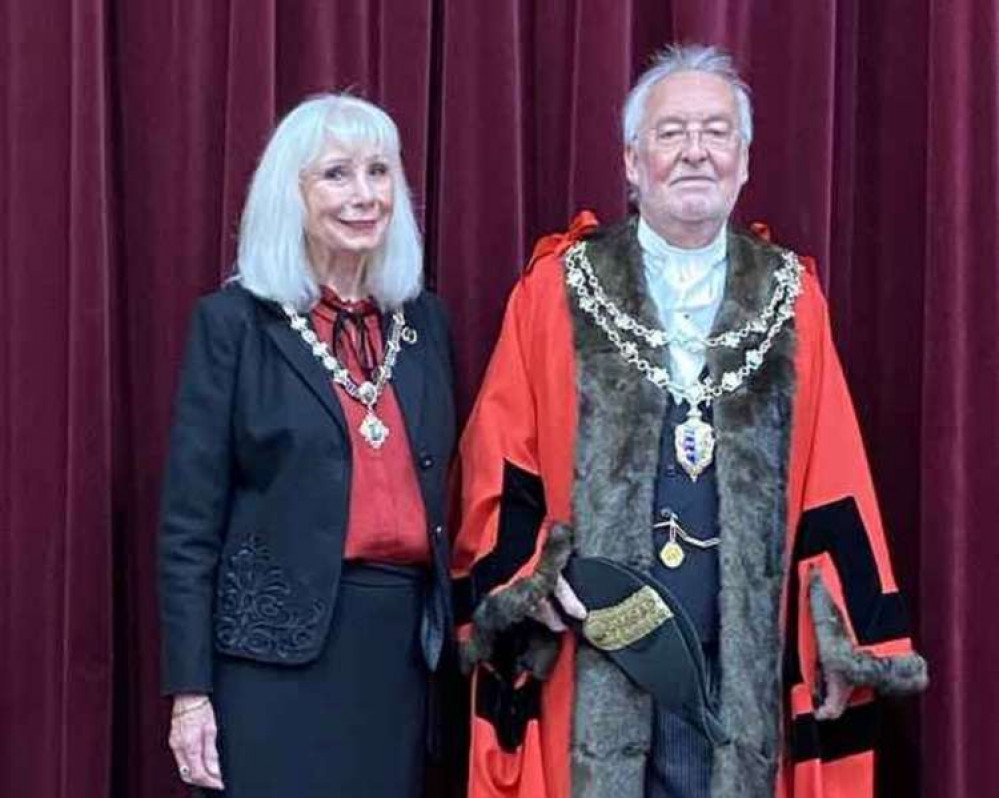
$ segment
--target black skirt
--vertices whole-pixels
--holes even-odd
[[[319,659],[305,666],[283,667],[223,656],[216,659],[214,702],[218,718],[221,767],[225,793],[204,791],[204,795],[234,798],[332,798],[362,796],[369,798],[418,798],[423,795],[427,720],[428,673],[418,640],[427,580],[424,570],[394,566],[345,564],[329,635]]]

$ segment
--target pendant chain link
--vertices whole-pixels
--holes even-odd
[[[331,376],[334,382],[342,387],[347,395],[367,408],[367,415],[359,430],[369,445],[377,449],[383,444],[389,433],[388,428],[376,414],[375,407],[391,378],[401,347],[400,340],[412,344],[416,342],[416,331],[407,326],[403,310],[399,308],[393,314],[391,327],[383,359],[376,369],[374,381],[356,382],[347,369],[330,351],[328,345],[319,339],[306,318],[298,313],[290,304],[283,304],[282,309],[288,318],[291,328],[298,333],[316,358]]]
[[[760,369],[777,336],[794,314],[795,301],[801,293],[803,268],[793,252],[781,250],[782,264],[775,274],[777,284],[770,299],[761,314],[736,330],[724,332],[712,337],[672,337],[664,330],[650,328],[619,309],[603,290],[586,253],[587,242],[578,242],[565,255],[567,285],[577,297],[579,306],[607,336],[627,363],[634,366],[648,381],[688,403],[692,409],[705,405],[725,394],[738,390],[752,374]],[[690,351],[722,347],[736,348],[753,336],[762,337],[757,344],[744,350],[743,363],[737,369],[725,372],[717,383],[710,376],[689,386],[682,385],[671,378],[667,369],[654,364],[640,353],[639,344],[643,342],[654,348],[675,345]],[[626,340],[627,335],[641,340]]]

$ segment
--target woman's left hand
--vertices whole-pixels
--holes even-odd
[[[217,747],[217,729],[214,710],[209,696],[200,694],[179,694],[174,697],[169,743],[173,752],[181,779],[190,785],[219,790],[224,789],[220,771]]]

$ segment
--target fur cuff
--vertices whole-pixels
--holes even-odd
[[[470,638],[460,646],[461,666],[466,673],[478,662],[489,660],[493,655],[497,637],[514,626],[528,619],[541,600],[552,594],[557,578],[565,566],[572,552],[572,531],[570,527],[555,523],[549,532],[534,572],[483,598],[475,609],[472,620],[473,626]],[[558,651],[558,637],[539,625],[539,634],[530,638],[520,659],[524,669],[531,671],[536,678],[547,678]]]
[[[869,686],[884,694],[907,694],[922,691],[928,684],[927,663],[921,656],[915,653],[897,656],[876,656],[869,653],[856,650],[846,631],[844,622],[839,611],[817,571],[812,571],[810,586],[810,602],[815,628],[821,664],[824,670],[841,672],[849,683],[855,686]]]

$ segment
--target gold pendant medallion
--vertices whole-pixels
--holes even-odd
[[[685,558],[685,554],[680,544],[673,540],[669,540],[662,548],[659,553],[659,557],[662,563],[667,567],[671,569],[675,569],[681,566]]]

